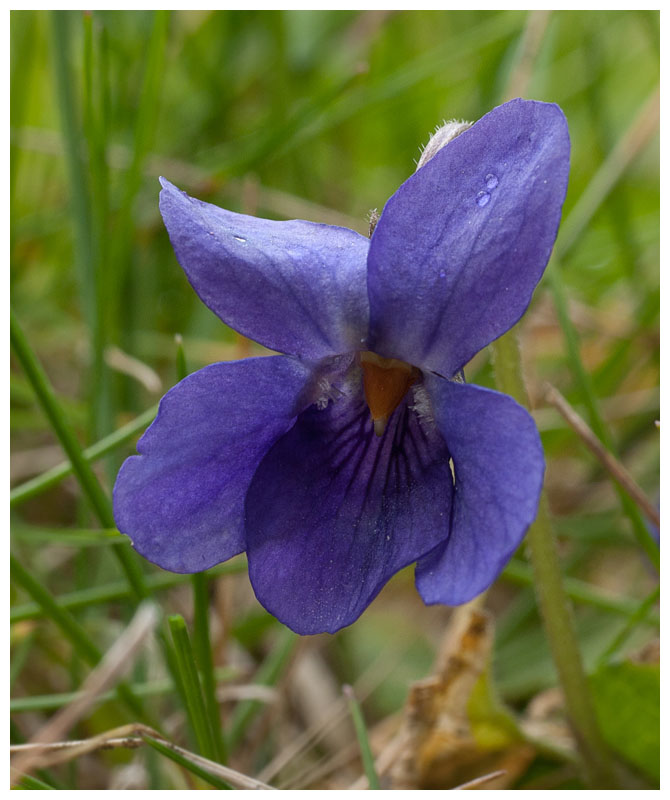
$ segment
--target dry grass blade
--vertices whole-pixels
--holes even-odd
[[[108,731],[103,734],[86,740],[54,742],[46,744],[42,742],[11,746],[10,752],[19,754],[39,752],[41,756],[41,765],[48,766],[68,761],[94,751],[121,748],[136,748],[145,744],[145,736],[158,740],[167,748],[208,772],[228,783],[236,789],[251,790],[274,790],[272,786],[232,769],[195,754],[167,740],[160,734],[149,727],[141,724],[132,724]]]
[[[142,603],[126,629],[109,650],[99,664],[87,677],[77,698],[54,715],[49,721],[33,738],[32,743],[38,742],[40,746],[21,753],[12,768],[12,774],[21,775],[42,764],[43,747],[59,740],[91,707],[95,702],[97,697],[112,687],[130,668],[138,651],[157,623],[158,615],[156,607],[151,603]]]
[[[551,14],[551,10],[530,10],[524,32],[516,65],[509,78],[504,95],[504,101],[525,96],[532,76],[533,69]]]
[[[498,770],[474,779],[453,788],[453,790],[464,790],[477,789],[485,784],[505,775],[505,770]]]
[[[627,470],[600,441],[586,423],[575,411],[556,388],[547,383],[545,387],[545,399],[556,408],[570,426],[596,457],[607,471],[621,487],[634,501],[647,517],[656,527],[660,528],[660,517],[659,513]]]
[[[300,218],[345,227],[364,232],[367,226],[364,221],[287,192],[258,184],[256,188],[256,202],[258,206],[287,219]],[[187,189],[194,192],[199,188],[212,189],[211,174],[202,168],[180,160],[151,155],[147,158],[144,174],[154,179],[157,175],[164,175],[177,184],[184,184]],[[19,146],[27,150],[61,156],[63,151],[61,139],[57,132],[28,127],[23,127],[12,132],[12,140]],[[128,169],[132,155],[126,146],[115,145],[108,148],[108,162],[110,167],[117,169]],[[224,193],[231,197],[239,197],[243,191],[244,179],[230,179],[223,188]]]
[[[320,720],[311,725],[275,756],[258,775],[263,780],[271,780],[285,768],[289,763],[303,752],[315,745],[331,730],[349,715],[346,702],[341,696],[324,711]],[[373,691],[396,666],[398,660],[390,657],[395,648],[391,647],[383,651],[354,685],[358,697],[363,700]]]
[[[49,743],[37,742],[10,746],[10,755],[39,752],[41,753],[40,762],[42,767],[47,767],[70,761],[89,753],[104,750],[123,748],[136,748],[144,744],[142,738],[138,736],[138,725],[132,724],[114,729],[89,739],[61,741]]]
[[[659,107],[660,93],[658,86],[652,93],[630,126],[609,154],[593,177],[566,219],[562,222],[555,249],[556,254],[560,259],[573,246],[604,200],[633,160],[644,148],[658,130],[660,109]]]
[[[162,389],[162,383],[160,377],[153,369],[143,362],[136,358],[126,353],[116,346],[110,345],[105,350],[104,357],[108,366],[117,371],[133,378],[151,393],[159,393]]]

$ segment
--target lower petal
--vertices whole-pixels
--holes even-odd
[[[233,556],[245,549],[244,522],[244,497],[256,467],[269,448],[292,424],[298,411],[297,400],[311,373],[296,359],[279,356],[213,364],[187,377],[165,395],[161,401],[157,417],[138,443],[139,456],[128,458],[120,470],[114,489],[114,515],[119,530],[130,537],[136,550],[152,562],[173,572],[198,572]]]
[[[447,443],[454,463],[455,485],[451,532],[448,541],[418,563],[416,573],[417,587],[425,602],[457,605],[468,601],[490,586],[510,559],[536,515],[544,474],[544,461],[541,441],[532,417],[510,397],[481,387],[453,382],[431,375],[427,383],[436,423]]]
[[[360,374],[357,389],[320,409],[315,405],[301,414],[293,428],[273,445],[256,472],[246,500],[247,544],[250,578],[259,601],[284,624],[301,634],[334,632],[356,620],[392,575],[434,548],[448,533],[452,487],[448,453],[439,432],[404,401],[395,411],[381,437],[376,436],[360,387]]]

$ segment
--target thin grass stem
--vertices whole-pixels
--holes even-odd
[[[134,596],[126,581],[117,581],[104,585],[75,591],[57,596],[56,601],[60,607],[64,609],[73,610],[125,599]],[[146,582],[148,590],[152,593],[169,589],[190,582],[191,576],[186,574],[162,572],[147,576]],[[10,611],[10,623],[17,623],[27,620],[40,618],[44,613],[43,608],[38,603],[25,603],[13,607]],[[247,569],[246,560],[237,560],[230,563],[221,564],[211,569],[208,574],[215,576],[244,573]]]
[[[12,347],[24,370],[41,406],[62,446],[69,458],[74,472],[101,525],[105,528],[115,527],[111,505],[90,464],[84,456],[74,431],[64,415],[46,374],[30,346],[13,313],[10,311],[10,333]],[[141,599],[149,596],[140,567],[132,554],[123,545],[114,545],[114,551],[136,596]]]
[[[356,733],[361,755],[361,759],[370,790],[379,790],[381,787],[375,766],[374,757],[372,752],[366,727],[361,708],[356,698],[352,687],[347,685],[342,688],[347,700],[350,712]]]
[[[138,416],[138,417],[84,450],[82,454],[85,460],[89,462],[94,462],[129,441],[152,422],[156,415],[159,406],[155,405]],[[72,462],[66,461],[58,465],[14,488],[10,493],[10,506],[13,507],[34,497],[51,488],[73,473]]]

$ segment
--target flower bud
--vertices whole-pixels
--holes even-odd
[[[417,165],[417,170],[423,166],[432,158],[436,155],[439,150],[467,129],[474,123],[461,120],[451,120],[438,126],[423,149],[422,153]]]

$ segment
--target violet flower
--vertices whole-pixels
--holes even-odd
[[[164,180],[159,205],[178,260],[202,301],[229,326],[283,355],[212,364],[184,379],[162,398],[158,415],[120,471],[114,491],[115,520],[139,553],[163,568],[177,572],[199,572],[246,550],[251,583],[262,606],[299,634],[333,632],[355,621],[393,574],[416,561],[416,587],[426,603],[461,604],[486,589],[502,571],[536,514],[545,466],[540,439],[531,416],[508,396],[463,382],[461,369],[477,352],[512,327],[524,313],[549,258],[558,227],[569,170],[569,140],[565,117],[556,105],[517,99],[498,107],[440,149],[388,201],[370,240],[348,229],[301,221],[270,221],[233,213],[191,198]]]

